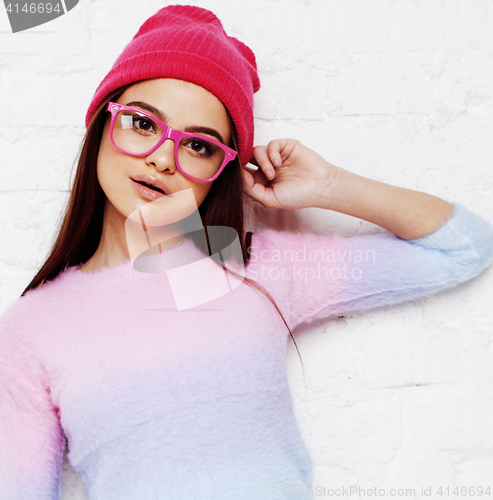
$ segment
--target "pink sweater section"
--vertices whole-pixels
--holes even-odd
[[[52,281],[24,295],[0,317],[0,500],[58,500],[65,434],[69,448],[69,460],[83,477],[91,500],[172,499],[282,499],[287,488],[300,489],[310,487],[312,464],[295,420],[285,369],[285,355],[290,335],[270,300],[244,281],[223,295],[195,307],[177,311],[168,274],[137,273],[129,261],[94,273],[82,273],[72,266]],[[297,235],[269,230],[253,236],[247,276],[262,285],[272,296],[292,330],[311,321],[400,302],[448,288],[479,274],[493,259],[493,226],[456,204],[455,215],[436,232],[420,240],[406,241],[387,233],[350,238]],[[217,282],[225,272],[210,260],[197,280],[197,287]],[[168,256],[206,258],[189,239],[166,252]]]

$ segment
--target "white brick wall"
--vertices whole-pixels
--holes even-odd
[[[491,170],[493,134],[493,3],[488,0],[198,0],[189,3],[209,8],[219,16],[229,33],[251,46],[257,56],[262,86],[256,100],[256,143],[284,136],[298,138],[337,165],[354,172],[400,186],[422,190],[461,203],[493,222],[493,174]],[[421,487],[433,487],[431,498],[438,498],[436,486],[492,486],[493,412],[492,270],[454,290],[400,306],[315,325],[299,333],[297,338],[308,376],[304,381],[294,349],[290,353],[289,372],[302,431],[315,462],[314,487],[416,488],[416,498],[421,498]],[[4,8],[0,16],[0,180],[0,310],[17,298],[46,255],[67,192],[72,167],[83,132],[84,116],[94,90],[120,52],[145,19],[167,3],[154,0],[82,0],[69,14],[38,28],[12,35]],[[293,212],[261,211],[262,223],[327,233],[337,227],[344,234],[375,229],[370,225],[341,215],[309,209]],[[85,498],[78,475],[69,470],[64,474],[64,498]]]

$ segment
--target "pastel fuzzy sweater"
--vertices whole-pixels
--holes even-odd
[[[90,500],[252,500],[284,499],[286,490],[310,488],[312,464],[296,423],[286,375],[285,357],[289,334],[280,316],[266,297],[244,281],[222,296],[198,306],[177,311],[167,275],[137,272],[130,261],[92,273],[79,272],[76,265],[21,298],[0,318],[0,500],[54,500],[59,498],[61,466],[66,435],[71,465],[82,474]],[[489,265],[493,257],[493,227],[458,204],[454,214],[439,230],[424,238],[407,242],[388,233],[349,238],[300,235],[267,230],[253,236],[247,276],[256,280],[272,295],[291,329],[314,320],[408,300],[445,289],[476,276]],[[205,258],[189,239],[163,253]],[[195,278],[212,283],[216,274],[225,272],[209,259],[209,271]]]

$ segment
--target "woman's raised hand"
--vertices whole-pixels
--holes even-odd
[[[246,193],[266,207],[291,209],[310,207],[317,207],[332,210],[372,222],[405,239],[416,239],[427,235],[439,228],[454,213],[454,206],[446,201],[431,195],[403,188],[393,186],[357,175],[330,164],[312,150],[304,146],[298,141],[290,139],[273,140],[266,146],[258,146],[254,148],[252,162],[260,168],[254,172],[244,169],[244,189]]]
[[[254,148],[251,163],[258,166],[258,170],[254,172],[244,169],[244,191],[264,206],[268,208],[276,208],[291,209],[311,207],[318,207],[325,208],[327,196],[331,182],[337,168],[327,162],[319,155],[296,140],[290,139],[280,139],[271,141],[267,146],[258,146]]]

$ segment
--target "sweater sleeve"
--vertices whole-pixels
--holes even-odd
[[[436,231],[420,239],[404,240],[388,232],[349,238],[279,232],[269,229],[252,237],[251,256],[246,275],[261,284],[272,296],[291,328],[320,319],[339,316],[352,311],[365,310],[410,300],[455,286],[476,276],[489,266],[493,259],[493,226],[461,205],[454,203],[455,210],[449,219]]]
[[[60,496],[60,479],[64,445],[64,439],[57,411],[52,402],[45,372],[41,364],[33,354],[29,341],[17,327],[19,317],[10,310],[0,320],[0,500],[58,500]]]

